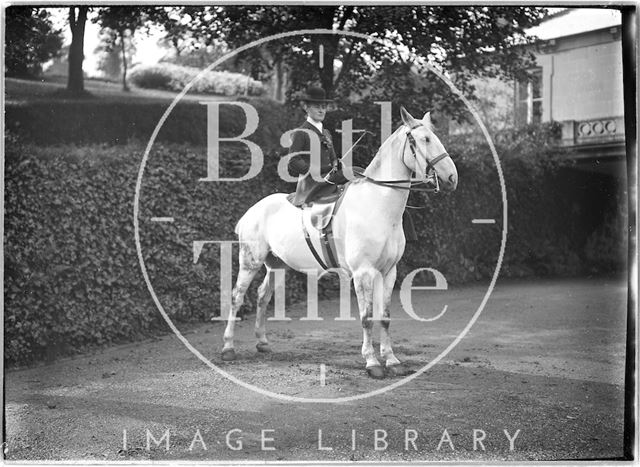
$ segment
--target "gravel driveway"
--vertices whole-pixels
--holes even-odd
[[[613,458],[622,456],[626,306],[626,284],[623,279],[597,279],[499,282],[479,319],[460,343],[429,370],[408,383],[383,394],[354,401],[335,403],[297,403],[278,400],[235,384],[204,365],[172,333],[155,340],[126,345],[25,370],[7,371],[5,377],[6,459],[11,460],[171,460],[274,461],[533,460]],[[358,321],[336,321],[338,301],[324,301],[319,305],[323,321],[301,321],[305,308],[299,305],[286,311],[292,321],[267,323],[273,354],[255,353],[252,317],[237,324],[238,361],[223,364],[220,359],[223,325],[214,322],[184,331],[185,338],[204,356],[240,380],[266,390],[302,398],[344,398],[395,384],[400,378],[373,380],[366,377],[360,352],[361,330]],[[394,299],[394,319],[391,329],[396,355],[415,371],[442,353],[469,321],[486,291],[486,284],[452,287],[445,293],[414,293],[413,304],[423,317],[437,315],[446,303],[448,312],[434,322],[420,323],[403,316],[397,295]]]

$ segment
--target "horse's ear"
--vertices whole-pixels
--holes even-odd
[[[422,119],[422,123],[428,128],[431,129],[433,128],[430,112],[426,112]]]
[[[401,106],[400,113],[401,111],[401,116],[404,123],[405,124],[410,127],[414,127],[416,125],[416,121],[415,120],[403,106]]]

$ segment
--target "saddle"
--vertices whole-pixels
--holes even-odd
[[[332,228],[332,221],[340,206],[349,184],[345,184],[336,192],[305,204],[297,209],[302,209],[302,228],[305,238],[306,243],[314,257],[323,269],[339,268],[340,266],[337,260],[337,253]],[[314,246],[311,239],[310,230],[319,233],[320,244],[322,253],[321,255]],[[287,196],[287,200],[292,204],[296,193],[292,193]]]

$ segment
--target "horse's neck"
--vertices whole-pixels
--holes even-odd
[[[378,180],[408,180],[411,175],[410,169],[402,162],[405,142],[402,137],[402,127],[395,132],[383,143],[375,157],[365,170],[365,175]]]
[[[406,166],[403,161],[404,142],[401,136],[402,126],[385,141],[372,161],[365,170],[365,175],[376,180],[409,180],[411,177],[411,171]],[[378,198],[372,205],[381,210],[388,219],[394,214],[399,218],[402,216],[408,199],[409,191],[404,189],[398,189],[371,184],[371,188],[375,193]],[[397,186],[410,187],[410,182],[402,184],[397,184]]]

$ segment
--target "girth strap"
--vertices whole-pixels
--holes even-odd
[[[301,214],[302,228],[303,232],[306,243],[314,257],[321,267],[326,270],[328,269],[326,265],[322,259],[313,245],[308,231],[304,222],[304,218]]]
[[[323,255],[328,260],[325,264],[325,262],[313,245],[307,228],[304,222],[304,217],[301,215],[303,233],[307,244],[314,257],[321,267],[325,270],[332,268],[339,268],[340,266],[337,260],[337,250],[333,233],[333,221],[343,200],[349,184],[346,184],[343,192],[336,202],[332,211],[330,219],[328,223],[320,232],[320,243]]]
[[[337,251],[333,234],[333,221],[344,198],[349,185],[347,183],[342,194],[337,201],[334,206],[330,221],[328,223],[321,233],[321,238],[326,248],[326,256],[329,260],[329,265],[334,268],[340,267],[339,263],[337,260]]]
[[[323,229],[320,236],[321,246],[324,257],[328,259],[328,264],[331,268],[338,267],[337,262],[334,256],[333,248],[335,248],[331,232],[327,232],[327,229]]]

